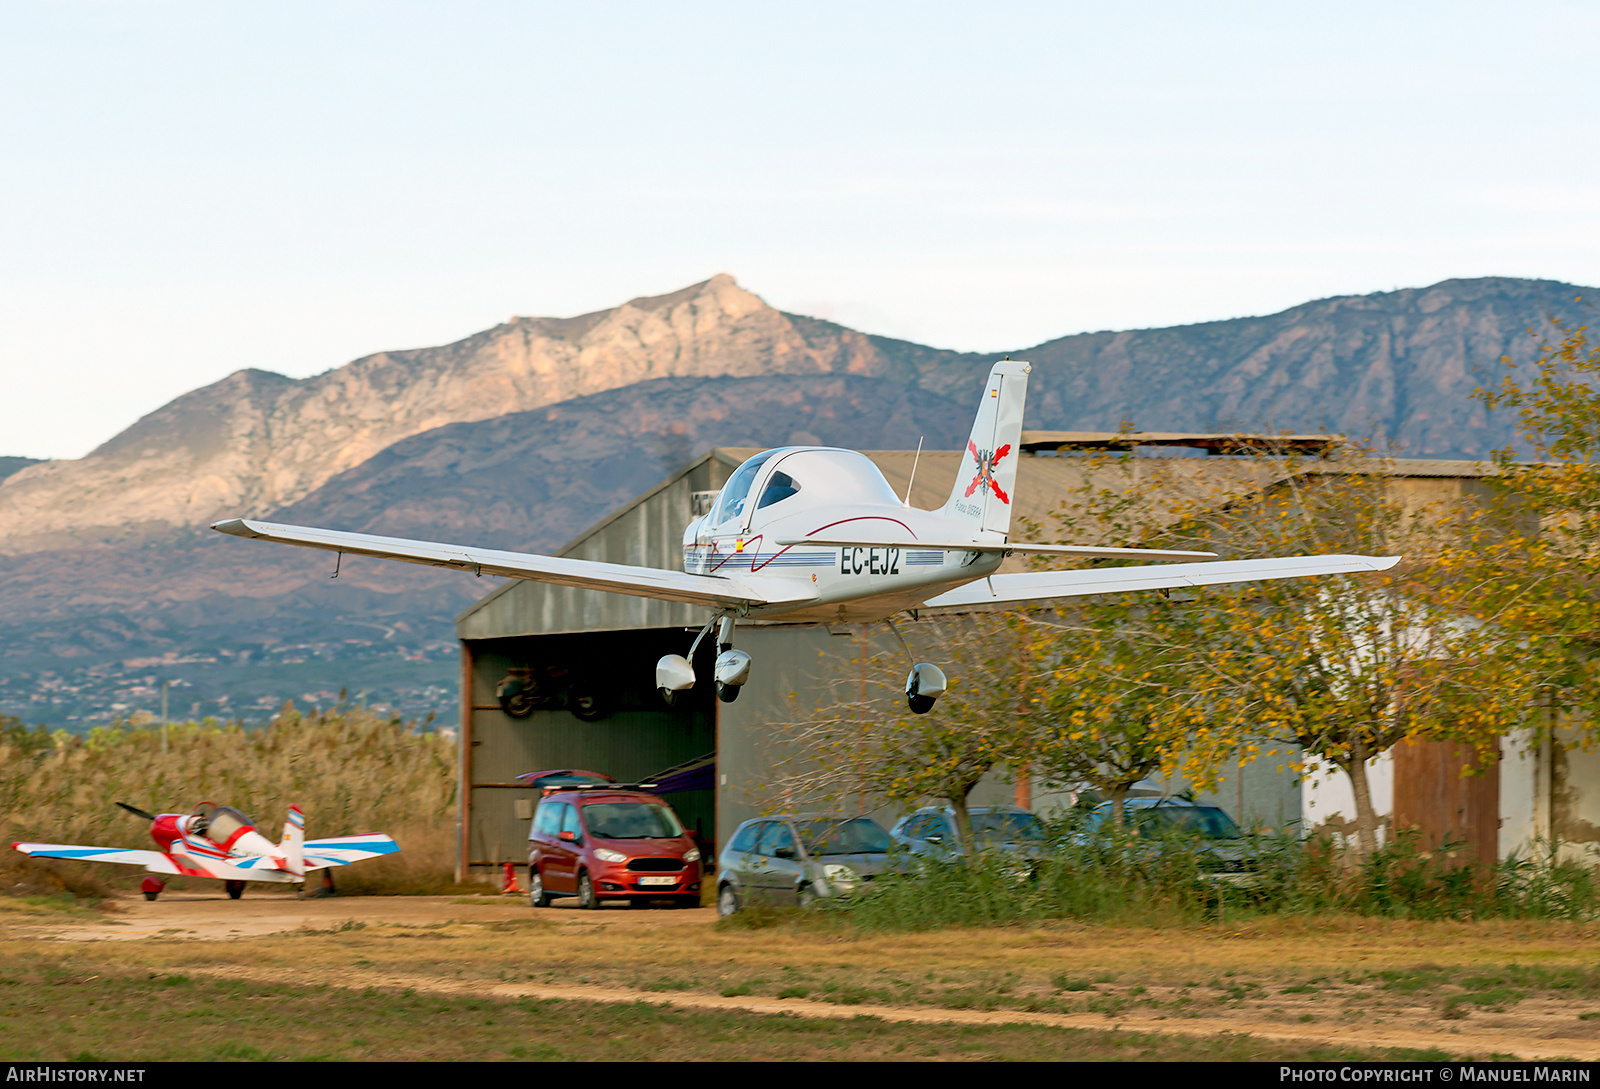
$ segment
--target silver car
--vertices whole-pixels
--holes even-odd
[[[878,823],[866,817],[848,818],[814,815],[787,815],[758,818],[741,824],[719,857],[717,905],[720,915],[728,916],[752,904],[811,906],[818,898],[850,893],[892,867],[893,840]]]

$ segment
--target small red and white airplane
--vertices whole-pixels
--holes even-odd
[[[394,840],[383,834],[363,834],[308,841],[304,839],[304,815],[298,806],[291,806],[280,843],[275,844],[257,831],[248,817],[235,808],[204,803],[189,814],[152,815],[120,801],[118,807],[151,822],[150,834],[161,850],[122,849],[72,845],[19,842],[11,846],[29,856],[141,865],[153,875],[178,875],[221,879],[231,899],[239,899],[247,881],[303,882],[307,873],[400,851]],[[142,885],[146,900],[156,899],[166,882],[152,875]]]
[[[907,613],[1112,593],[1383,570],[1400,557],[1329,555],[1213,562],[1215,553],[1013,542],[1008,540],[1029,363],[1006,360],[992,366],[966,449],[967,463],[942,508],[917,510],[897,495],[871,460],[857,452],[837,448],[789,447],[765,451],[747,460],[729,477],[710,512],[689,524],[683,538],[683,570],[675,571],[235,519],[211,526],[224,534],[359,555],[700,605],[713,614],[685,656],[668,654],[657,663],[656,683],[666,703],[695,685],[694,651],[716,629],[715,685],[718,698],[731,703],[749,676],[751,657],[733,647],[736,622],[741,618],[825,622],[865,622]],[[1182,561],[1150,566],[995,574],[1006,555]],[[916,662],[906,680],[910,709],[923,714],[946,689],[945,674],[932,664]]]

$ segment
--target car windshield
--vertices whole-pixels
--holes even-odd
[[[1215,807],[1203,806],[1163,807],[1129,811],[1129,817],[1143,838],[1155,838],[1171,832],[1197,834],[1206,839],[1238,839],[1243,837],[1237,825],[1225,812]]]
[[[1045,837],[1043,824],[1035,814],[1020,812],[971,813],[970,818],[973,835],[976,840],[996,842],[1042,841]]]
[[[583,806],[583,817],[591,836],[608,839],[675,838],[684,835],[683,828],[673,811],[667,805],[645,802],[626,801],[622,802],[591,803]]]
[[[795,822],[808,855],[815,856],[888,853],[892,845],[891,837],[876,823],[867,817],[844,820],[813,819]]]

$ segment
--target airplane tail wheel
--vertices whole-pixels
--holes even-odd
[[[926,714],[933,708],[936,702],[935,698],[921,695],[908,694],[908,705],[913,714]]]
[[[718,699],[724,703],[732,703],[737,699],[742,687],[738,685],[725,684],[720,681],[716,683],[716,694]]]
[[[230,881],[225,882],[225,888],[230,899],[236,900],[240,899],[245,889],[245,881]]]

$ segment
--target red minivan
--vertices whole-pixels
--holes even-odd
[[[558,896],[577,896],[581,908],[596,909],[608,900],[626,900],[639,907],[661,899],[680,907],[699,906],[702,875],[700,852],[671,807],[658,797],[640,790],[598,786],[550,790],[538,803],[529,837],[530,900],[534,908],[546,907]]]

